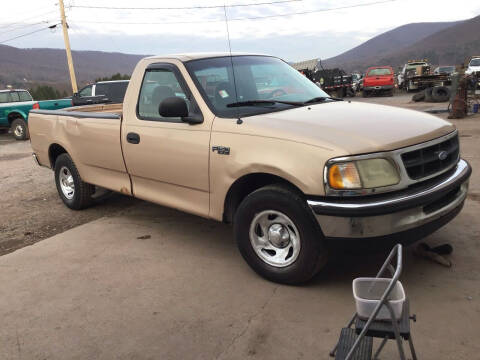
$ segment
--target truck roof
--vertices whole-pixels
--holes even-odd
[[[207,52],[205,53],[191,53],[177,54],[159,55],[147,57],[147,59],[164,59],[166,58],[179,60],[183,62],[187,62],[193,60],[209,58],[224,57],[232,55],[233,56],[243,56],[247,55],[256,56],[271,56],[263,54],[245,53],[241,53],[219,52]]]
[[[8,92],[23,91],[28,91],[25,89],[3,89],[1,90],[0,91],[1,92]]]
[[[117,80],[103,81],[99,81],[94,84],[103,84],[116,83],[123,82],[127,82],[131,81],[127,79],[125,80]]]

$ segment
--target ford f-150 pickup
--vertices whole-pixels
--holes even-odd
[[[460,155],[458,133],[453,125],[432,115],[405,109],[334,99],[282,60],[269,56],[234,54],[189,54],[151,57],[141,60],[134,70],[123,104],[95,105],[56,111],[35,110],[31,112],[30,127],[33,156],[40,165],[52,168],[60,199],[71,209],[82,209],[91,204],[95,186],[101,187],[205,217],[233,224],[234,235],[242,256],[257,273],[273,281],[292,284],[308,281],[325,265],[332,243],[394,242],[411,243],[433,232],[454,218],[461,210],[466,199],[471,167]],[[290,90],[276,95],[257,91],[266,79],[284,84]]]
[[[32,108],[49,110],[66,108],[72,106],[72,99],[66,99],[35,101],[27,90],[19,89],[13,90],[0,90],[0,128],[10,128],[13,135],[17,140],[25,140],[29,138],[28,124],[27,126],[29,112]]]

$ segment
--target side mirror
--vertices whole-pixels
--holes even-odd
[[[203,116],[195,114],[193,116],[189,116],[188,106],[185,100],[181,97],[173,96],[165,99],[160,103],[159,108],[159,112],[160,116],[165,117],[181,117],[182,121],[186,122],[190,124],[198,124],[203,122]]]
[[[160,103],[159,108],[159,112],[160,116],[165,117],[178,117],[182,118],[184,117],[188,117],[188,108],[187,104],[184,99],[174,96],[173,97],[169,97],[165,99]]]
[[[77,93],[76,91],[74,94],[73,92],[73,97],[78,97],[79,95],[78,91]]]

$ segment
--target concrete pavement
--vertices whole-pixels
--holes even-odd
[[[326,270],[308,286],[299,287],[283,286],[264,281],[250,270],[238,253],[228,226],[147,203],[142,203],[118,216],[106,217],[78,227],[0,258],[0,359],[328,359],[328,351],[337,339],[339,331],[355,310],[350,288],[353,277],[373,275],[384,260],[384,255],[345,255],[332,261]],[[420,359],[474,359],[480,351],[478,336],[480,328],[480,290],[479,233],[476,217],[480,210],[479,203],[470,200],[462,214],[444,229],[430,237],[429,243],[451,242],[455,249],[453,257],[454,267],[447,269],[407,253],[402,280],[411,301],[412,312],[418,313],[418,322],[412,326],[414,339]],[[393,341],[385,351],[384,359],[397,358]]]

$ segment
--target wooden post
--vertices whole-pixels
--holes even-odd
[[[67,24],[65,16],[64,4],[63,0],[59,0],[59,4],[61,17],[62,26],[66,52],[69,71],[71,82],[72,89],[73,93],[79,92],[78,91],[76,79],[71,51],[69,38]]]

